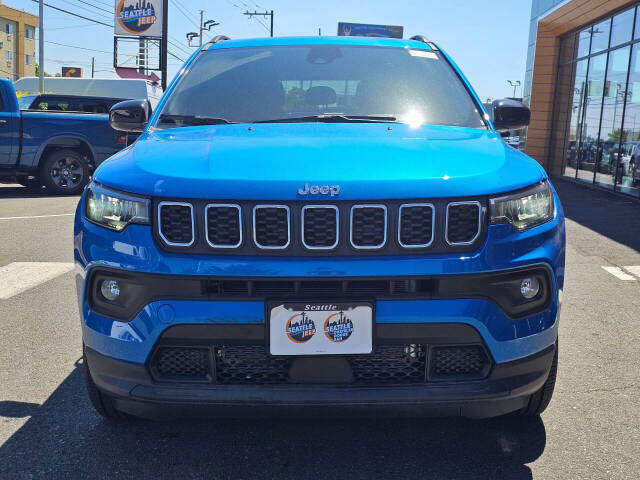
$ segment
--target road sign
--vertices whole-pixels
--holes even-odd
[[[403,26],[393,26],[368,24],[350,23],[340,22],[338,25],[338,36],[357,36],[378,37],[403,38]]]
[[[61,67],[61,73],[62,77],[68,77],[81,78],[82,76],[82,68],[78,67],[63,67],[65,66]]]

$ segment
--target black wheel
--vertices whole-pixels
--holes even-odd
[[[558,344],[556,341],[556,349],[550,371],[549,375],[544,385],[535,393],[529,398],[529,404],[519,413],[523,416],[536,416],[541,414],[548,406],[552,398],[556,381],[558,358]]]
[[[131,417],[117,410],[111,397],[100,391],[93,381],[85,355],[83,353],[84,375],[86,387],[89,398],[95,410],[102,416],[107,419],[114,421],[122,421],[130,419]]]
[[[40,179],[50,192],[61,194],[73,194],[81,192],[84,187],[88,182],[90,173],[88,165],[81,152],[71,149],[63,149],[54,152],[48,155],[41,167]]]

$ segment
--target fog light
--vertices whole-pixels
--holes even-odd
[[[529,278],[524,278],[521,282],[520,290],[523,297],[527,299],[531,299],[535,297],[539,292],[540,286],[539,281],[535,277],[531,278],[527,277]]]
[[[101,284],[101,292],[105,299],[110,300],[108,301],[113,301],[117,300],[120,295],[120,288],[118,284],[115,280],[103,280]]]

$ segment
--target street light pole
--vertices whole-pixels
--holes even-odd
[[[39,92],[44,94],[44,17],[44,7],[43,0],[39,0]]]
[[[514,90],[513,94],[513,98],[516,98],[516,91],[517,87],[521,85],[521,82],[518,80],[514,82],[510,80],[506,80],[509,85],[513,86]]]

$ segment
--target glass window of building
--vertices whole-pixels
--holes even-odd
[[[6,24],[5,25],[5,33],[8,34],[13,34],[14,32],[14,28],[13,24],[9,23],[8,23]]]
[[[550,146],[549,174],[562,175],[601,187],[640,197],[640,3],[636,3],[636,7],[619,12],[606,19],[560,38],[553,108],[553,117]]]
[[[637,43],[632,46],[631,61],[626,96],[626,104],[624,118],[624,125],[622,135],[624,142],[625,151],[622,155],[622,161],[624,168],[621,174],[621,179],[619,183],[615,188],[619,191],[638,196],[640,184],[640,153],[638,150],[640,139],[640,44]]]
[[[25,57],[25,61],[26,65],[32,65],[33,63],[33,56],[28,54],[26,54]]]
[[[611,18],[608,19],[597,24],[592,27],[591,54],[597,53],[607,49],[609,45],[609,41],[611,25]]]
[[[628,167],[628,158],[621,154],[623,137],[622,132],[622,122],[626,89],[626,79],[629,62],[630,46],[610,51],[608,62],[606,80],[604,86],[604,93],[600,134],[600,138],[598,146],[599,156],[596,168],[595,182],[599,185],[606,188],[612,189],[616,183],[620,183]]]
[[[630,41],[632,37],[633,26],[635,9],[630,9],[613,17],[612,21],[610,47],[615,47]]]
[[[586,90],[586,80],[587,74],[588,58],[577,62],[575,69],[575,78],[573,83],[573,87],[570,92],[571,97],[570,110],[570,121],[566,149],[566,166],[565,175],[575,177],[578,165],[580,144],[582,137],[582,129]]]
[[[580,32],[579,35],[578,45],[577,58],[583,57],[589,54],[591,38],[591,27]]]
[[[594,179],[595,166],[602,153],[602,145],[598,144],[600,122],[600,118],[604,89],[604,84],[607,61],[607,54],[604,53],[590,58],[586,86],[587,84],[582,130],[582,140],[580,144],[578,159],[578,166],[577,178],[582,181],[592,183]]]
[[[33,39],[34,37],[34,28],[29,26],[26,26],[25,29],[25,37],[28,39]]]

